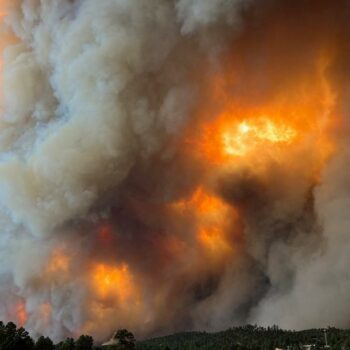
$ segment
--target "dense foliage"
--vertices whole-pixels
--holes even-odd
[[[250,325],[232,328],[225,331],[215,333],[199,332],[188,332],[136,342],[133,334],[125,329],[118,330],[113,337],[115,345],[110,345],[106,347],[94,346],[93,337],[86,335],[82,335],[76,340],[69,338],[55,345],[49,337],[40,336],[35,342],[30,336],[27,331],[11,322],[5,324],[0,321],[0,350],[113,350],[185,350],[275,350],[276,348],[290,350],[300,350],[309,349],[316,350],[325,349],[325,331],[321,329],[315,329],[299,331],[282,330],[276,326],[265,328]],[[350,350],[350,330],[342,330],[334,328],[327,328],[328,349],[337,350]]]
[[[17,328],[17,326],[12,322],[7,323],[6,325],[0,321],[0,350],[91,350],[95,349],[112,350],[127,350],[135,349],[135,345],[136,341],[132,333],[125,329],[118,330],[114,336],[114,341],[115,345],[111,345],[107,347],[102,347],[94,346],[94,341],[92,337],[87,335],[81,335],[76,341],[72,338],[68,338],[56,344],[48,337],[41,336],[35,342],[30,336],[28,332],[22,327]]]
[[[279,348],[293,350],[305,349],[304,345],[312,345],[311,349],[325,349],[325,335],[323,329],[315,329],[300,331],[288,331],[280,329],[277,326],[266,328],[248,325],[248,326],[232,328],[228,330],[216,333],[196,332],[181,333],[164,337],[151,339],[138,344],[136,349],[143,350],[152,350],[156,349],[163,350],[192,350],[196,349],[207,350],[272,350]],[[341,330],[334,328],[327,328],[327,335],[328,342],[332,350],[350,350],[350,330]]]

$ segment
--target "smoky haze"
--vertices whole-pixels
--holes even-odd
[[[56,0],[0,1],[0,11],[4,16],[1,32],[3,51],[1,68],[0,171],[0,319],[17,321],[37,336],[43,334],[59,339],[84,332],[104,341],[118,327],[130,328],[140,337],[183,330],[215,330],[248,322],[292,328],[335,326],[348,328],[350,319],[346,307],[350,300],[349,174],[350,154],[348,117],[350,96],[349,2],[344,0],[274,0]]]

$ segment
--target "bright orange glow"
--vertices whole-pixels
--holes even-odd
[[[230,79],[235,80],[229,73],[214,77],[208,95],[215,103],[214,113],[205,102],[198,108],[198,118],[188,130],[183,142],[183,151],[200,163],[204,171],[212,177],[233,173],[240,168],[253,168],[255,176],[264,176],[270,165],[278,165],[293,172],[300,171],[298,164],[309,161],[303,169],[307,178],[315,184],[318,180],[324,165],[334,150],[335,144],[330,131],[337,119],[332,113],[336,98],[326,77],[326,71],[332,55],[324,53],[319,57],[309,75],[292,85],[287,85],[281,89],[275,91],[267,98],[250,102],[246,95],[240,100],[239,94],[231,96],[226,88],[234,84]],[[180,220],[186,220],[186,226],[193,225],[194,235],[205,253],[220,257],[233,255],[236,242],[243,242],[239,239],[231,239],[230,231],[240,232],[239,221],[239,208],[233,208],[203,185],[199,185],[190,197],[171,204]]]
[[[233,248],[228,240],[227,234],[228,226],[232,224],[237,218],[237,212],[217,196],[205,190],[203,186],[199,186],[194,192],[190,198],[176,202],[171,205],[172,209],[176,211],[181,215],[188,215],[195,222],[196,232],[196,238],[200,245],[205,251],[218,257],[224,257],[228,254],[232,253]]]
[[[292,142],[297,135],[297,132],[289,126],[276,124],[267,117],[262,117],[255,120],[240,122],[230,129],[228,127],[222,134],[222,140],[224,152],[229,155],[236,156],[242,156],[246,155],[251,151],[263,144],[283,143],[288,144]]]
[[[327,113],[327,109],[321,113],[321,117],[318,111],[313,112],[307,109],[301,112],[290,110],[283,113],[274,111],[272,107],[266,108],[269,114],[261,114],[265,111],[246,111],[247,118],[243,119],[240,115],[233,112],[226,112],[212,122],[206,123],[201,126],[202,131],[199,137],[195,137],[192,141],[188,141],[191,145],[191,152],[194,150],[204,161],[208,161],[212,164],[218,166],[225,166],[238,161],[245,161],[262,157],[285,158],[282,156],[293,152],[293,150],[312,139],[314,140],[313,146],[317,149],[320,162],[328,158],[332,151],[333,147],[332,142],[325,129],[330,126],[322,116]],[[303,116],[298,120],[297,115]]]
[[[199,186],[192,195],[189,199],[185,199],[171,204],[174,209],[183,211],[188,210],[192,211],[195,210],[197,216],[216,215],[221,215],[227,208],[227,206],[220,198],[210,194],[206,193],[203,187]]]
[[[247,100],[241,101],[239,97],[231,96],[226,90],[226,86],[230,85],[230,79],[236,79],[230,75],[214,76],[210,91],[211,97],[219,107],[214,110],[216,114],[208,115],[206,104],[197,112],[199,116],[197,123],[189,129],[184,140],[184,150],[195,156],[198,161],[205,164],[209,162],[215,171],[220,171],[220,168],[243,162],[247,163],[272,159],[279,161],[290,158],[296,150],[300,157],[300,150],[310,153],[310,146],[314,152],[313,160],[319,164],[315,172],[320,171],[324,163],[334,151],[335,143],[331,135],[331,130],[337,121],[336,116],[331,115],[336,101],[336,96],[326,77],[327,67],[332,58],[330,53],[323,53],[315,63],[315,67],[304,80],[300,79],[297,84],[275,92],[270,98],[257,102],[253,100],[250,106]]]
[[[27,320],[27,316],[25,304],[24,302],[20,302],[17,306],[17,311],[16,309],[17,317],[17,318],[19,326],[24,326]]]
[[[116,297],[118,301],[122,303],[128,300],[133,300],[137,299],[137,290],[135,285],[133,281],[133,277],[127,265],[123,264],[119,266],[112,266],[104,264],[99,264],[94,267],[92,272],[93,284],[95,290],[100,298]]]
[[[211,228],[200,228],[198,232],[198,239],[203,246],[208,250],[214,253],[218,253],[220,254],[232,252],[232,247],[225,239],[225,238],[220,230],[220,227],[216,226],[215,226]]]
[[[63,273],[61,272],[66,272],[69,270],[70,262],[70,257],[65,254],[61,249],[56,249],[58,250],[55,250],[48,264],[46,269],[48,273],[54,273],[58,272]]]

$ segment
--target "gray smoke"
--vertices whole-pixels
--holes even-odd
[[[3,54],[0,133],[0,253],[0,319],[21,322],[35,335],[46,334],[55,339],[86,332],[103,341],[118,327],[129,327],[140,337],[188,329],[215,330],[247,322],[255,322],[297,328],[333,325],[347,327],[350,320],[345,307],[350,295],[347,228],[349,147],[347,127],[349,90],[348,36],[350,29],[346,14],[350,9],[348,1],[323,0],[319,2],[259,0],[100,0],[18,0],[0,4],[7,13],[1,34],[6,45]],[[301,134],[292,146],[257,146],[254,156],[212,163],[201,148],[203,125],[214,125],[228,109],[233,123],[240,122],[244,112],[275,109],[277,122],[290,123]],[[207,201],[219,209],[205,209]],[[285,105],[294,111],[286,116]],[[212,203],[205,192],[216,198]],[[209,144],[216,140],[209,135]]]

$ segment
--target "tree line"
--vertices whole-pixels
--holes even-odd
[[[144,350],[244,350],[273,350],[277,349],[292,350],[304,350],[308,349],[313,350],[350,350],[350,330],[343,330],[330,327],[326,329],[313,329],[300,331],[284,330],[276,326],[269,327],[265,328],[254,325],[246,325],[246,326],[230,328],[228,330],[215,333],[199,332],[186,332],[147,340],[137,344],[137,349]],[[327,335],[327,346],[326,346],[325,330]]]
[[[124,350],[238,350],[275,350],[276,348],[288,350],[304,350],[308,348],[314,350],[350,350],[350,330],[343,330],[331,327],[325,329],[314,329],[299,331],[283,330],[276,326],[264,328],[252,325],[231,328],[225,331],[213,333],[201,332],[185,332],[136,342],[134,335],[126,329],[120,329],[113,336],[113,344],[106,346],[96,345],[90,335],[81,335],[78,339],[68,338],[56,344],[48,337],[42,336],[35,340],[31,338],[28,332],[22,327],[18,327],[12,322],[5,324],[0,321],[0,350]],[[325,332],[327,336],[326,341]]]
[[[135,349],[135,344],[136,342],[133,334],[125,329],[118,330],[113,336],[115,344],[103,347],[99,346],[94,346],[94,341],[92,337],[88,335],[81,335],[78,339],[68,338],[56,344],[48,337],[41,336],[36,341],[32,339],[27,331],[22,327],[17,327],[12,321],[5,324],[0,320],[0,350],[94,350],[100,349],[107,350],[131,350]]]

